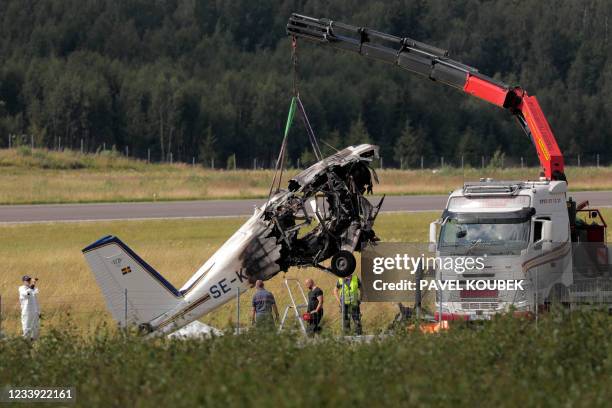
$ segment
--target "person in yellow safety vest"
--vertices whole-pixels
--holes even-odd
[[[350,330],[350,320],[352,319],[354,323],[354,331],[357,336],[362,334],[361,314],[360,310],[361,296],[361,282],[357,276],[354,274],[345,278],[339,278],[335,288],[334,289],[334,295],[336,298],[341,309],[341,313],[343,316],[343,328],[345,333]],[[342,300],[344,300],[344,305],[342,304]]]

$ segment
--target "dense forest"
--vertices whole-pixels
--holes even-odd
[[[449,50],[451,56],[509,84],[520,85],[538,97],[569,163],[601,154],[603,160],[612,162],[612,3],[608,0],[563,1],[555,0],[377,0],[1,0],[0,5],[0,146],[34,143],[37,147],[80,149],[91,151],[114,148],[145,159],[149,151],[153,160],[197,161],[209,166],[213,158],[220,167],[235,159],[238,166],[269,165],[277,154],[292,91],[291,45],[284,28],[291,12],[329,18],[423,41]],[[427,163],[456,163],[462,155],[467,164],[480,165],[482,157],[505,156],[509,160],[524,156],[527,163],[535,163],[535,151],[509,113],[392,66],[368,61],[355,55],[338,52],[301,41],[298,45],[299,91],[314,128],[325,149],[367,141],[380,144],[385,165],[418,166],[422,155]],[[290,161],[310,160],[308,139],[296,120],[290,139]]]

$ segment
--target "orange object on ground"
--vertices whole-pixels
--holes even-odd
[[[444,320],[441,322],[421,323],[418,325],[418,329],[425,334],[437,333],[443,330],[449,330],[449,322]],[[408,326],[408,330],[413,330],[417,327],[415,325]]]

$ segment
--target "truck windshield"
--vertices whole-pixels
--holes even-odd
[[[497,247],[496,250],[501,250],[505,249],[512,251],[523,249],[527,247],[529,238],[530,221],[504,223],[500,222],[486,223],[463,223],[456,219],[448,219],[442,227],[440,234],[440,246],[445,248],[454,247],[476,248],[476,247],[489,249],[493,246]]]

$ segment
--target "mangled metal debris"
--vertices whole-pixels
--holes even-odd
[[[240,292],[244,292],[258,279],[266,280],[293,266],[315,266],[341,277],[351,274],[356,267],[353,252],[361,250],[361,245],[378,240],[372,227],[383,201],[373,205],[364,195],[370,193],[377,178],[370,164],[378,155],[378,146],[364,144],[346,148],[304,170],[289,181],[287,189],[275,192],[264,205],[256,209],[254,215],[178,290],[115,236],[104,237],[82,250],[102,290],[109,309],[120,325],[138,325],[143,332],[153,334],[170,333],[188,324],[232,299]],[[322,263],[331,258],[329,268]]]

